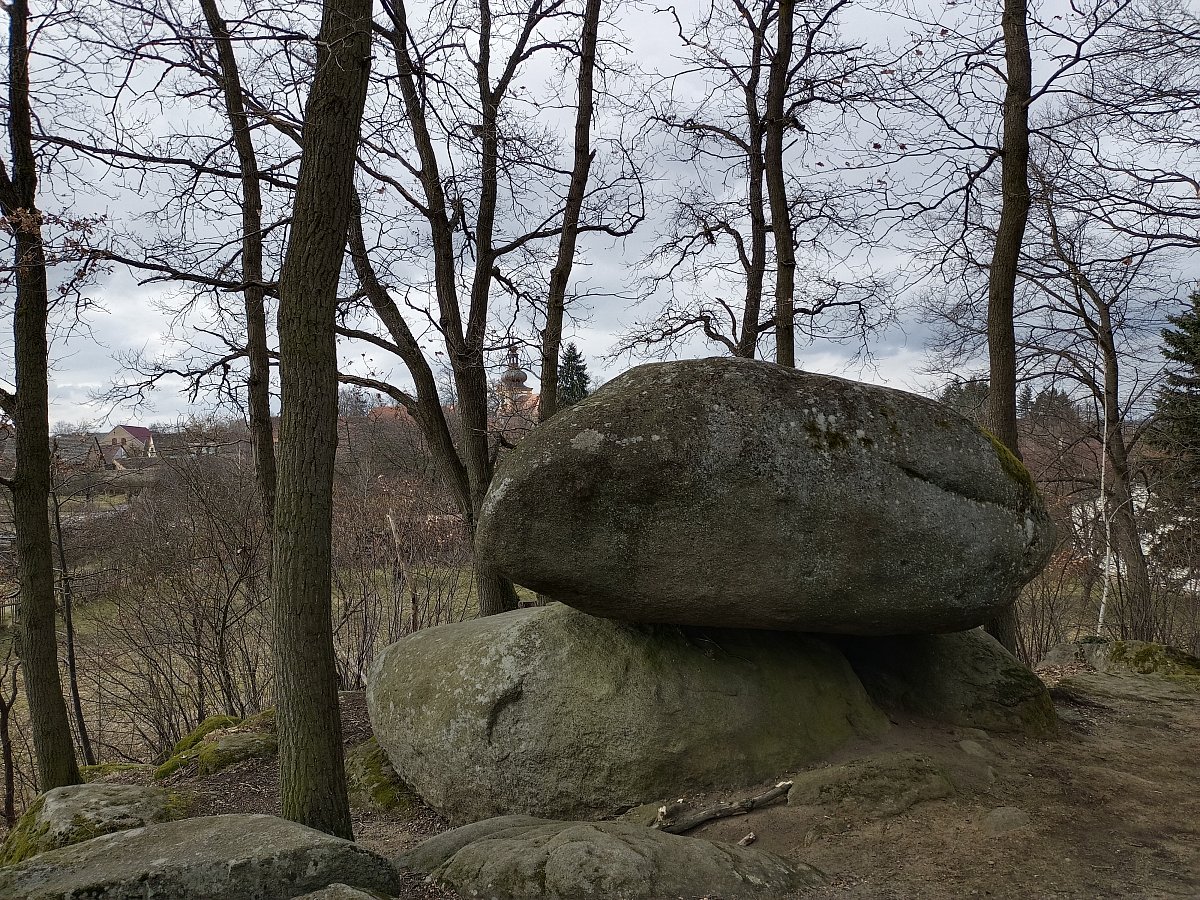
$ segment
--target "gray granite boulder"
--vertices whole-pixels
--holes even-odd
[[[9,833],[0,849],[0,866],[12,865],[47,851],[69,846],[109,833],[172,820],[184,816],[188,804],[184,797],[154,786],[96,783],[54,788],[34,800]]]
[[[476,553],[520,584],[592,614],[632,621],[877,635],[960,631],[984,623],[1014,601],[1022,585],[1040,569],[1052,548],[1052,526],[1029,474],[1018,460],[988,435],[947,407],[913,394],[749,360],[706,359],[639,366],[538,427],[502,460],[482,508]]]
[[[801,863],[791,863],[771,853],[670,834],[622,822],[590,823],[543,821],[506,817],[477,825],[468,840],[459,840],[453,832],[433,838],[418,848],[408,863],[418,862],[434,881],[449,885],[464,896],[500,900],[582,900],[587,897],[608,900],[662,900],[668,898],[720,897],[725,900],[774,900],[823,882],[820,872]]]
[[[400,777],[437,811],[456,823],[515,813],[563,818],[586,818],[619,813],[638,804],[691,789],[736,787],[772,779],[822,757],[852,738],[878,735],[887,725],[840,652],[824,640],[796,633],[638,625],[593,617],[559,603],[418,631],[383,650],[368,679],[367,700],[374,733]]]
[[[46,852],[18,865],[0,869],[0,896],[36,900],[83,898],[95,900],[285,900],[337,883],[392,895],[399,884],[398,872],[385,859],[352,843],[276,817],[264,815],[227,815],[187,819],[112,833],[67,848]]]
[[[873,698],[885,709],[903,711],[955,725],[998,732],[1014,732],[1043,738],[1057,733],[1058,722],[1051,696],[1042,681],[981,628],[953,634],[882,637],[844,637],[837,641]]]

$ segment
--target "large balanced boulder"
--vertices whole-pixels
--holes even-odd
[[[54,788],[36,798],[9,833],[0,849],[0,866],[12,865],[44,852],[73,845],[106,834],[179,818],[186,813],[187,799],[154,786],[95,783]]]
[[[500,900],[612,898],[623,900],[718,897],[728,900],[774,900],[823,882],[822,876],[812,867],[787,861],[771,853],[670,834],[622,822],[590,823],[532,820],[521,817],[504,817],[475,825],[465,840],[452,832],[432,838],[417,848],[407,863],[430,874],[431,879],[448,885],[465,896]]]
[[[638,804],[687,790],[740,786],[774,778],[820,758],[853,737],[877,735],[887,725],[840,652],[821,639],[794,633],[640,625],[596,618],[558,603],[419,631],[384,649],[368,679],[367,700],[374,733],[400,777],[437,811],[457,823],[517,812],[566,819],[619,813]]]
[[[1014,601],[1021,586],[1041,568],[1051,549],[1052,527],[1029,473],[1012,454],[966,419],[941,404],[909,393],[747,360],[706,359],[639,366],[537,428],[501,462],[483,506],[476,544],[478,555],[520,584],[590,613],[633,621],[864,634],[899,634],[960,631],[984,623]]]
[[[1050,694],[1040,679],[981,628],[959,633],[910,636],[841,638],[837,641],[873,698],[885,709],[903,711],[951,724],[999,732],[1013,732],[1044,738],[1057,733],[1058,721]]]
[[[188,819],[112,833],[67,848],[43,853],[17,866],[0,869],[0,897],[33,900],[84,898],[95,900],[288,900],[335,883],[391,894],[398,888],[399,874],[384,858],[353,843],[268,815],[225,815]]]

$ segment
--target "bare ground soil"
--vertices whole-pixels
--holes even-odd
[[[1083,672],[1057,685],[1059,672],[1048,676],[1063,725],[1058,739],[1038,741],[898,718],[885,740],[846,748],[830,764],[883,754],[916,753],[935,762],[956,788],[951,797],[916,804],[898,814],[880,814],[877,805],[851,802],[820,806],[775,805],[704,825],[691,835],[734,843],[753,831],[756,846],[815,866],[829,875],[828,885],[800,896],[811,899],[869,900],[993,898],[1200,898],[1200,692],[1162,679],[1104,676]],[[274,759],[239,764],[207,778],[183,780],[175,786],[195,793],[194,815],[278,811],[278,786]],[[359,842],[388,856],[399,856],[421,840],[449,826],[427,809],[403,818],[356,809],[355,832]],[[360,744],[370,733],[361,695],[343,695],[346,746]],[[988,828],[984,817],[997,807],[1016,807],[1028,815],[1029,823],[998,833]],[[451,898],[457,896],[411,876],[400,898]],[[753,787],[733,793],[686,797],[690,809],[760,793]]]

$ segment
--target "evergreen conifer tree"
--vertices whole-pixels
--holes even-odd
[[[559,367],[558,380],[558,406],[565,407],[574,404],[589,394],[590,377],[582,354],[574,343],[568,343],[564,349]]]
[[[1178,315],[1168,317],[1171,326],[1162,332],[1164,344],[1162,354],[1172,366],[1156,402],[1159,425],[1155,441],[1176,460],[1178,472],[1189,487],[1200,486],[1200,290],[1190,295],[1191,307]]]

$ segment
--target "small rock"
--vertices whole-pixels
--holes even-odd
[[[991,754],[985,747],[975,740],[964,740],[959,742],[960,749],[966,754],[977,758],[986,760],[991,758]]]
[[[0,869],[0,897],[19,897],[23,900],[61,900],[68,897],[101,900],[284,900],[340,882],[393,896],[400,886],[399,876],[386,859],[353,843],[268,815],[224,815],[187,819],[107,834],[67,848],[46,852],[15,866]]]
[[[986,833],[995,835],[1018,829],[1030,824],[1032,820],[1029,815],[1018,807],[1006,806],[994,809],[987,813],[982,820],[981,827]]]
[[[810,866],[790,862],[768,852],[675,835],[621,822],[592,823],[540,821],[518,825],[514,816],[475,824],[466,841],[450,832],[419,845],[408,863],[419,871],[430,867],[430,878],[467,896],[506,900],[575,900],[586,897],[656,900],[676,898],[720,897],[724,900],[772,900],[823,882],[821,874]]]
[[[295,900],[386,900],[384,895],[366,891],[343,884],[333,884],[325,888],[304,895]]]
[[[398,776],[376,738],[372,738],[348,751],[345,758],[345,764],[350,801],[355,806],[401,814],[411,811],[420,800],[409,786]]]

